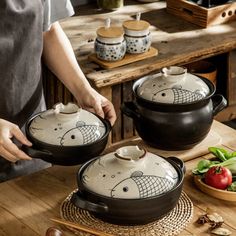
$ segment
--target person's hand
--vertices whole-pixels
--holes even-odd
[[[32,145],[30,141],[27,139],[18,126],[14,124],[3,119],[0,119],[0,156],[11,162],[15,162],[21,159],[24,160],[31,160],[31,158],[27,154],[22,151],[12,142],[11,138],[15,137],[19,142],[28,146]]]
[[[113,104],[106,98],[100,94],[95,90],[92,88],[88,89],[90,90],[83,90],[83,93],[80,93],[80,95],[78,99],[77,98],[78,105],[82,107],[82,108],[95,113],[105,119],[109,120],[112,126],[114,125],[116,118],[116,113]]]

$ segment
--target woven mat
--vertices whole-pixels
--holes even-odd
[[[190,221],[193,215],[193,205],[186,193],[182,191],[179,201],[175,208],[169,213],[164,217],[156,221],[144,225],[132,226],[122,226],[108,223],[96,218],[87,211],[76,207],[69,201],[72,195],[75,190],[62,202],[60,211],[62,219],[68,220],[76,223],[77,222],[79,223],[107,233],[113,234],[115,236],[171,236],[178,235],[181,231],[185,229],[187,225]],[[87,233],[67,227],[71,230],[77,235],[86,236],[91,236],[91,234]]]

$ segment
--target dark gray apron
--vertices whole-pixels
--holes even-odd
[[[0,97],[0,118],[5,119],[22,127],[30,116],[45,107],[42,90],[42,82],[41,59],[43,44],[43,0],[0,0]],[[0,182],[24,174],[30,173],[49,165],[41,160],[25,161],[19,161],[16,163],[11,163],[0,157]]]

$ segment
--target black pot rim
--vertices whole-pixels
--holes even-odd
[[[36,117],[45,112],[45,111],[41,112],[40,112],[30,117],[27,121],[25,127],[26,136],[32,141],[40,145],[41,146],[52,148],[70,149],[81,147],[85,147],[84,148],[92,146],[90,145],[94,145],[98,144],[108,136],[111,130],[111,125],[109,121],[105,119],[101,118],[101,117],[94,113],[93,114],[101,120],[104,125],[106,129],[106,131],[103,136],[98,139],[94,142],[89,143],[82,145],[64,146],[56,145],[47,143],[39,140],[32,136],[29,130],[29,127],[31,123]]]
[[[202,99],[187,103],[179,103],[175,104],[169,103],[165,103],[155,102],[144,98],[138,95],[137,91],[138,87],[142,82],[146,80],[149,75],[146,76],[141,78],[136,81],[135,82],[133,85],[133,92],[137,100],[154,107],[154,106],[163,107],[163,106],[168,107],[184,107],[191,106],[195,105],[199,103],[204,103],[208,101],[213,95],[215,93],[216,89],[215,85],[209,80],[201,76],[197,76],[205,82],[209,88],[210,91],[208,95],[203,98]],[[196,76],[195,74],[194,76]]]
[[[131,199],[119,198],[114,198],[103,195],[90,190],[85,186],[81,180],[82,176],[83,173],[88,166],[94,161],[100,157],[96,157],[92,159],[83,164],[78,171],[77,177],[78,179],[78,185],[79,189],[78,191],[82,193],[85,192],[86,192],[98,198],[98,199],[111,200],[125,202],[131,201],[134,202],[134,201],[139,202],[148,201],[166,196],[168,194],[170,194],[178,189],[182,186],[184,179],[184,174],[180,167],[176,164],[177,165],[174,165],[168,161],[168,158],[166,159],[175,169],[178,173],[179,178],[178,181],[174,187],[170,190],[164,193],[154,196],[146,198],[142,198],[136,199],[135,198]]]

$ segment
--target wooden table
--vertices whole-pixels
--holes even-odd
[[[72,190],[76,189],[76,173],[78,166],[67,167],[59,166],[54,166],[39,172],[0,184],[0,236],[17,236],[15,235],[29,236],[44,235],[48,227],[55,226],[60,226],[50,221],[49,218],[59,218],[60,214],[59,210],[61,202],[65,199]],[[205,213],[206,209],[209,208],[219,213],[225,220],[224,226],[233,231],[232,235],[236,235],[236,228],[235,224],[236,212],[236,203],[228,202],[216,199],[206,195],[196,188],[191,175],[191,171],[198,161],[203,158],[208,158],[212,155],[207,152],[207,145],[205,145],[205,154],[194,159],[185,162],[187,170],[184,183],[184,190],[191,199],[194,205],[194,216],[191,223],[189,223],[186,229],[179,235],[184,236],[196,235],[197,236],[206,236],[207,226],[199,226],[194,223],[200,215]],[[212,130],[222,137],[221,146],[228,149],[236,150],[236,131],[216,121],[213,124]],[[127,143],[123,143],[112,147],[106,150],[107,153],[121,145],[141,143],[139,139],[136,139]],[[73,235],[67,228],[60,227],[68,236]],[[158,154],[157,150],[148,148],[141,142],[147,149]],[[175,155],[181,157],[182,155]]]
[[[116,11],[111,12],[99,11],[96,3],[78,7],[75,16],[65,19],[61,24],[71,43],[79,63],[83,71],[90,82],[96,89],[113,103],[118,117],[115,125],[113,128],[111,142],[116,143],[123,139],[131,138],[134,134],[134,129],[132,120],[121,113],[120,108],[121,104],[132,99],[132,85],[135,80],[150,73],[156,73],[163,67],[174,65],[182,65],[208,58],[217,66],[218,72],[217,82],[218,86],[218,92],[224,94],[228,101],[229,107],[218,114],[216,118],[221,121],[231,120],[236,117],[236,95],[235,91],[236,87],[236,68],[235,64],[236,56],[236,27],[236,21],[210,27],[205,29],[190,23],[167,12],[165,1],[159,1],[152,3],[142,3],[132,0],[125,0],[125,6]],[[96,30],[104,25],[104,20],[110,16],[112,25],[117,26],[121,26],[124,21],[134,19],[136,12],[142,12],[141,19],[148,21],[151,25],[150,29],[152,36],[152,46],[158,49],[158,55],[147,59],[111,69],[103,69],[97,64],[88,59],[89,55],[94,52],[94,41],[96,37]],[[66,103],[72,100],[72,96],[64,87],[61,83],[50,78],[45,84],[47,107],[51,107],[56,103],[60,101]]]

